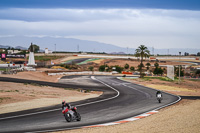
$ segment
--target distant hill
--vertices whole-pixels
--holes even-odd
[[[20,46],[16,46],[15,49],[25,50],[29,49],[28,48]]]
[[[11,46],[17,48],[25,50],[26,49],[30,46],[31,42],[40,46],[40,48],[42,51],[46,48],[53,51],[57,51],[74,52],[80,52],[78,51],[87,52],[104,52],[114,54],[127,54],[127,49],[128,48],[123,47],[119,47],[111,44],[109,44],[93,41],[83,40],[71,38],[65,38],[45,37],[37,37],[17,36],[11,36],[9,37],[1,37],[0,40],[0,48],[7,48]],[[159,49],[148,47],[148,50],[149,48],[151,54],[156,54],[165,55],[169,54],[174,55],[178,55],[181,51],[182,55],[186,52],[190,54],[197,54],[200,50],[200,49],[189,49],[191,48],[183,49],[179,48]],[[135,48],[129,48],[128,53],[133,54],[135,53]]]
[[[12,46],[0,45],[0,48],[2,48],[6,49]]]
[[[0,45],[0,48],[8,49],[9,48],[13,48],[23,50],[27,50],[28,48],[20,46],[13,47],[13,46],[4,45]]]
[[[126,52],[127,50],[127,48],[120,47],[113,45],[99,42],[84,40],[75,39],[71,38],[62,38],[44,37],[41,38],[37,37],[31,37],[19,36],[16,36],[12,37],[2,37],[0,40],[0,45],[20,46],[27,47],[27,48],[30,46],[31,42],[40,46],[40,49],[44,49],[47,48],[50,50],[55,51],[55,43],[56,45],[56,51],[62,51],[75,52],[79,51],[88,52],[104,52],[108,53],[115,52]],[[131,50],[133,53],[134,49],[133,49],[128,49]]]

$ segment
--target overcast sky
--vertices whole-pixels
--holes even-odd
[[[159,48],[200,48],[200,0],[0,0],[0,37],[12,36],[16,36],[20,35],[25,36],[34,36],[43,37],[47,36],[73,38],[96,41],[106,43],[112,44],[123,47],[135,48],[142,44],[150,47]]]

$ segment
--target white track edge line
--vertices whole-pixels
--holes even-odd
[[[179,99],[171,103],[157,108],[150,111],[148,111],[144,113],[134,116],[133,116],[129,118],[124,119],[112,122],[109,122],[112,123],[113,123],[121,121],[128,120],[129,119],[133,121],[141,119],[139,118],[135,118],[133,117],[143,116],[143,115],[148,113],[153,112],[157,113],[158,111],[156,110],[158,110],[165,107],[169,106],[178,102],[181,100],[181,97],[170,93],[165,92],[165,93],[179,97]],[[79,127],[73,128],[66,128],[54,130],[47,130],[50,131],[61,131],[69,129],[78,129],[92,126],[104,125],[102,124],[98,124],[96,125],[91,125]],[[145,87],[151,89],[156,90],[156,89],[148,87]],[[108,124],[110,123],[105,123],[103,124],[110,125]],[[122,81],[124,80],[120,79],[117,77],[119,80],[123,80]],[[144,87],[146,86],[138,85]],[[119,124],[114,124],[117,125]],[[128,82],[127,80],[126,82]]]
[[[156,108],[152,110],[138,115],[128,118],[120,120],[119,121],[123,121],[134,118],[135,117],[141,116],[145,116],[146,117],[145,113],[146,114],[152,112],[159,112],[156,110],[158,110],[165,107],[172,105],[180,101],[181,99],[181,97],[177,95],[172,94],[167,92],[165,92],[165,93],[178,97],[179,99],[173,102],[166,105],[164,105],[160,107]],[[153,88],[152,88],[141,85],[138,86],[140,86],[155,90],[158,90]],[[123,80],[118,77],[116,78],[123,81],[125,80]],[[96,124],[99,125],[104,125],[102,124]],[[95,126],[96,125],[91,125],[91,126]],[[85,126],[85,127],[89,127],[89,126]],[[114,121],[117,122],[118,122],[118,121]],[[110,122],[113,123],[115,122]],[[126,82],[128,82],[127,80]],[[149,114],[148,116],[150,116]]]
[[[114,88],[107,84],[95,78],[95,76],[91,76],[91,79],[96,80],[101,83],[112,89],[117,92],[117,95],[113,97],[105,99],[104,99],[97,101],[87,103],[78,105],[76,106],[78,107],[91,104],[97,103],[113,99],[119,96],[120,94],[120,92]],[[3,120],[8,119],[21,117],[33,115],[44,113],[56,111],[61,109],[59,108],[60,109],[55,109],[51,110],[38,112],[26,114],[14,116],[8,117],[0,118],[0,120]]]
[[[139,115],[138,115],[128,118],[116,121],[114,122],[122,121],[124,120],[131,119],[131,118],[141,116],[143,114],[145,114],[151,112],[159,112],[156,110],[158,110],[165,107],[169,106],[178,102],[181,100],[181,97],[173,94],[168,93],[168,94],[173,95],[178,97],[180,98],[176,101],[166,105],[162,106],[151,111],[146,112],[141,114]],[[31,132],[27,132],[29,133],[44,132],[60,131],[61,131],[69,129],[78,129],[91,126],[97,126],[95,125],[88,125],[90,126],[86,126],[71,128],[66,128],[53,130],[39,131]],[[154,90],[156,90],[156,89],[148,87],[146,87]],[[146,86],[138,85],[144,87]],[[96,124],[99,125],[103,125],[101,124]],[[138,117],[137,121],[139,119]],[[111,122],[111,123],[115,123],[113,122]],[[117,78],[119,79],[118,76]],[[109,123],[104,123],[107,124]],[[120,80],[122,80],[121,78]],[[167,93],[166,91],[165,93]],[[101,82],[102,84],[102,81]]]

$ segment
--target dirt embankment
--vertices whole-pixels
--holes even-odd
[[[149,78],[151,79],[124,79],[127,80],[130,82],[131,82],[143,85],[149,87],[164,91],[174,94],[184,96],[200,96],[200,81],[198,80],[195,81],[187,79],[181,80],[181,82],[179,85],[178,81],[173,81],[175,82],[169,81],[165,81],[158,79],[153,79]]]
[[[56,75],[54,76],[49,76],[44,72],[49,69],[44,69],[40,68],[42,69],[37,69],[37,71],[30,71],[18,72],[17,74],[11,75],[7,75],[1,74],[0,77],[8,77],[15,78],[24,79],[35,80],[44,81],[53,82],[57,82],[58,80],[61,76]]]
[[[54,105],[61,104],[62,100],[66,100],[68,102],[72,102],[100,96],[103,92],[94,92],[86,93],[80,92],[76,90],[72,90],[71,88],[59,88],[46,86],[42,86],[37,84],[30,83],[32,84],[13,83],[9,82],[1,82],[0,80],[0,113],[5,113],[18,111],[30,109],[34,108],[38,108],[48,106]],[[0,75],[2,77],[7,77],[25,79],[44,81],[52,82],[56,82],[60,76],[49,76],[43,72],[39,72],[37,71],[35,72],[22,72],[18,73],[15,75]]]
[[[0,91],[0,113],[5,113],[23,110],[48,106],[54,105],[61,104],[62,100],[66,100],[68,102],[72,102],[86,99],[96,97],[97,97],[102,94],[99,92],[83,93],[76,90],[70,90],[70,88],[64,88],[66,89],[51,87],[46,86],[42,86],[35,84],[28,84],[16,83],[4,82],[0,82],[1,86]]]

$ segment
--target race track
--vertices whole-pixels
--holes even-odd
[[[67,123],[62,115],[60,105],[40,109],[36,109],[25,111],[0,115],[0,132],[4,133],[9,132],[43,132],[69,129],[80,128],[80,127],[116,121],[135,116],[164,106],[175,102],[179,100],[179,97],[167,93],[163,93],[163,99],[162,103],[158,103],[155,96],[156,90],[145,87],[135,84],[120,80],[115,77],[111,76],[95,76],[91,78],[91,76],[67,76],[60,79],[60,83],[52,83],[39,81],[23,80],[7,78],[0,78],[0,81],[15,82],[33,82],[39,84],[48,85],[52,86],[65,88],[69,87],[74,88],[82,88],[92,90],[97,90],[105,92],[100,97],[82,101],[71,103],[72,105],[76,105],[78,108],[78,112],[82,115],[82,120],[79,122],[73,122]],[[83,85],[77,84],[70,84],[64,81],[71,78],[82,80],[80,77],[83,77],[84,81]]]

